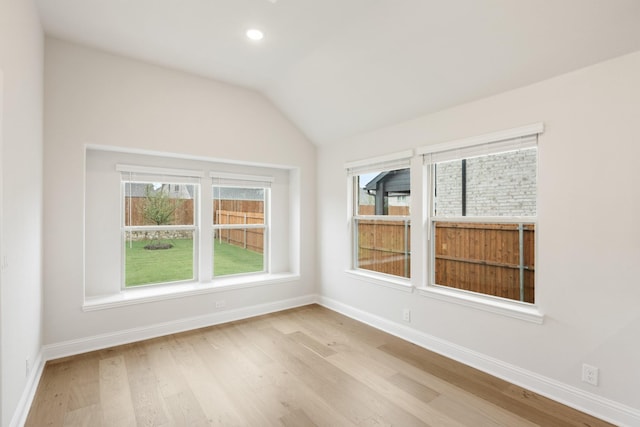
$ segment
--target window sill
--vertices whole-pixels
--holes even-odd
[[[145,303],[224,291],[282,283],[299,280],[300,275],[292,273],[280,273],[276,274],[265,274],[246,276],[239,276],[220,278],[208,283],[190,282],[134,288],[121,291],[115,294],[105,295],[85,298],[82,308],[85,312]]]
[[[536,306],[518,302],[483,296],[469,292],[437,286],[419,287],[418,289],[419,293],[424,296],[477,309],[518,319],[538,324],[542,324],[544,320],[544,314],[540,312]]]
[[[346,270],[347,273],[357,279],[380,286],[386,287],[399,290],[410,293],[413,292],[413,287],[409,279],[405,279],[385,274],[371,272],[367,272],[362,270]]]

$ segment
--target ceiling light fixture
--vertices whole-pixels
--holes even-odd
[[[256,41],[262,40],[264,36],[263,32],[257,29],[251,29],[247,30],[246,35],[249,39]]]

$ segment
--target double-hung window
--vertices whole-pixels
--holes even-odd
[[[297,279],[300,271],[300,215],[300,170],[294,167],[250,164],[162,153],[121,151],[110,147],[87,147],[85,157],[85,218],[84,263],[85,306],[93,309],[124,305],[140,300],[172,298],[176,296],[213,292],[218,290],[278,283]]]
[[[410,227],[410,204],[411,196],[410,173],[410,161],[412,150],[387,156],[363,161],[351,162],[346,165],[352,202],[351,206],[352,254],[352,269],[363,270],[406,278],[410,278],[411,256]]]
[[[212,189],[213,199],[213,273],[214,277],[239,274],[268,272],[268,250],[269,246],[268,221],[270,190],[273,177],[217,173],[212,173],[213,185]]]
[[[537,216],[537,135],[543,131],[540,124],[502,133],[428,147],[422,150],[428,182],[425,196],[427,201],[428,269],[428,285],[450,288],[528,303],[535,303],[535,240]]]
[[[197,240],[198,232],[198,214],[199,179],[196,173],[189,171],[166,169],[142,168],[134,166],[118,165],[117,170],[121,172],[121,192],[122,196],[121,229],[123,249],[123,267],[122,282],[123,288],[161,283],[195,280],[197,274],[198,248]]]

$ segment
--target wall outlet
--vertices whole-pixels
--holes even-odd
[[[409,308],[405,308],[402,312],[402,320],[405,322],[411,322],[411,311]]]
[[[224,308],[226,305],[226,301],[224,300],[220,300],[215,302],[215,308]]]
[[[586,382],[595,386],[598,386],[599,369],[596,367],[587,364],[583,364],[582,369],[582,381]]]
[[[31,363],[30,358],[27,357],[25,361],[25,376],[28,377],[30,373],[31,367]]]

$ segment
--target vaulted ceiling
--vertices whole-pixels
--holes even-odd
[[[255,89],[267,97],[316,144],[323,144],[532,83],[640,49],[640,0],[36,0],[46,33],[55,37],[219,80]],[[248,40],[244,32],[253,27],[261,29],[266,37],[259,42]]]

